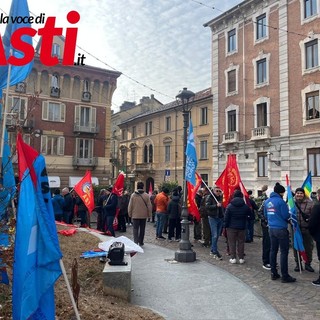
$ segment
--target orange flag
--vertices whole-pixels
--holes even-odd
[[[199,210],[196,203],[195,198],[196,194],[198,191],[201,185],[202,180],[201,176],[197,173],[195,175],[196,179],[196,183],[195,186],[187,180],[187,205],[189,214],[190,214],[195,217],[196,221],[200,221],[200,215]]]
[[[235,154],[229,154],[228,157],[226,167],[217,180],[215,184],[223,191],[223,205],[225,208],[228,204],[233,193],[236,189],[240,189],[240,184],[241,180]]]
[[[74,187],[74,189],[86,206],[90,214],[93,210],[95,206],[94,199],[94,194],[92,185],[91,172],[92,171],[87,171],[85,175]]]

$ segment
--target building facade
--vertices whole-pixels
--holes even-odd
[[[255,0],[247,0],[205,24],[212,31],[212,82],[213,104],[213,179],[216,180],[224,168],[227,154],[236,153],[242,179],[247,189],[258,191],[262,185],[267,184],[272,187],[276,181],[285,182],[285,175],[289,175],[293,187],[300,187],[308,172],[312,172],[314,189],[320,188],[320,117],[319,110],[320,70],[319,42],[320,38],[320,1],[298,0],[271,0],[267,1]]]
[[[72,187],[82,178],[87,170],[92,170],[93,183],[106,185],[112,182],[110,158],[111,126],[111,99],[117,84],[117,79],[121,73],[85,65],[73,66],[64,66],[60,64],[53,67],[44,66],[36,55],[33,68],[27,79],[23,82],[11,87],[9,93],[8,113],[6,123],[13,155],[15,151],[16,133],[21,130],[25,141],[45,156],[50,186],[54,188],[67,186]],[[52,54],[60,59],[63,53],[63,37],[55,37]]]
[[[150,183],[154,191],[164,181],[178,182],[179,186],[183,184],[183,155],[185,151],[183,144],[183,121],[182,106],[176,101],[167,104],[156,106],[145,111],[134,114],[126,119],[122,120],[118,125],[120,129],[119,152],[119,159],[120,165],[125,171],[129,180],[130,189],[133,190],[137,181],[143,181],[148,191]],[[198,158],[198,165],[197,170],[201,175],[204,181],[210,184],[212,175],[212,135],[210,121],[212,118],[212,99],[211,88],[196,93],[195,97],[192,103],[191,117],[193,126]]]

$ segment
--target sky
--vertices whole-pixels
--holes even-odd
[[[78,53],[86,55],[85,63],[97,67],[119,71],[123,74],[117,80],[117,88],[113,95],[112,108],[116,113],[123,101],[134,101],[138,103],[143,96],[149,96],[153,94],[161,103],[167,103],[175,100],[175,96],[185,87],[194,92],[210,87],[211,65],[211,29],[202,25],[241,2],[237,0],[214,1],[210,0],[94,0],[87,1],[81,0],[58,0],[50,1],[28,0],[29,8],[32,14],[37,15],[44,12],[46,16],[56,16],[56,26],[65,28],[69,25],[66,18],[67,13],[72,10],[78,11],[81,17],[79,22],[75,25],[78,29],[76,57]],[[11,0],[2,0],[0,6],[0,14],[4,12],[8,15]],[[34,29],[39,29],[41,25],[33,25]],[[4,31],[3,24],[0,29],[2,35]]]

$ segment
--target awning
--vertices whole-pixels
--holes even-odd
[[[51,188],[60,188],[61,183],[60,181],[60,177],[58,176],[48,176],[49,186]]]
[[[74,177],[70,176],[69,179],[69,187],[73,188],[83,177]],[[99,186],[97,185],[99,185],[99,181],[97,177],[93,177],[91,178],[92,180],[92,184]]]

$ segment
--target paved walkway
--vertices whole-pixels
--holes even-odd
[[[132,259],[132,303],[146,307],[155,311],[168,320],[199,319],[203,320],[224,319],[270,320],[275,319],[283,319],[261,296],[237,278],[220,268],[203,261],[198,260],[192,263],[178,263],[173,260],[175,251],[150,244],[145,244],[144,249],[145,253],[135,255]]]

